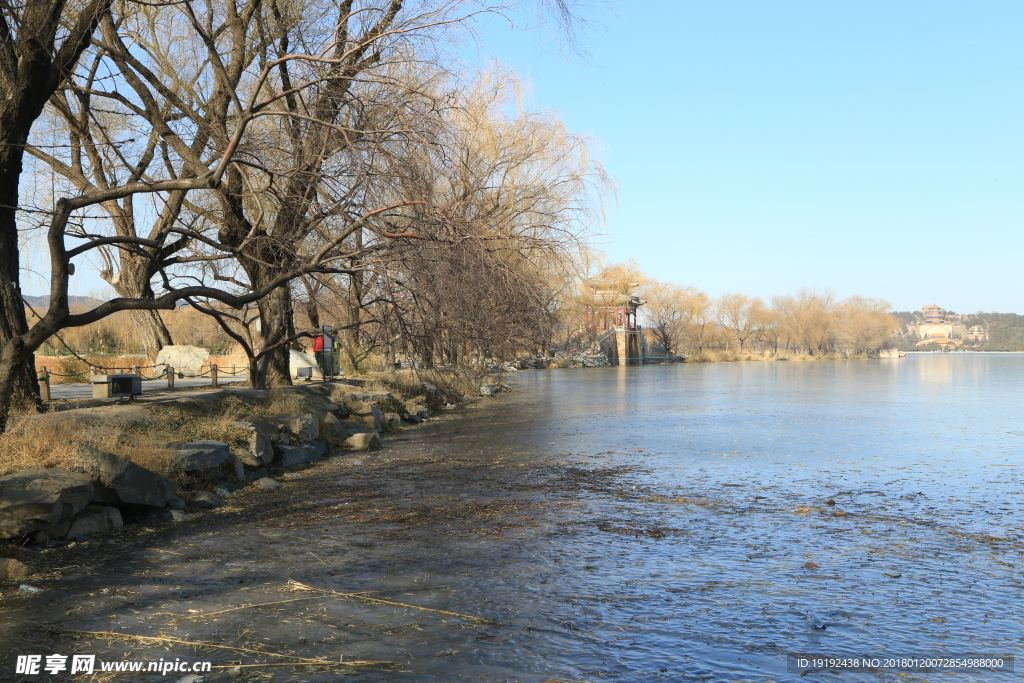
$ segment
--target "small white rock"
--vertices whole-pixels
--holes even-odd
[[[40,593],[44,592],[43,589],[38,588],[27,584],[21,584],[18,589],[20,592],[35,593]]]

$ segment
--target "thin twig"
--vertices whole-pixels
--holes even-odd
[[[213,612],[199,613],[187,615],[175,618],[173,621],[192,619],[217,615],[239,610],[262,607],[266,606],[305,600],[317,599],[327,597],[325,596],[313,596],[311,597],[306,597],[289,599],[270,602],[247,605],[243,605],[236,607]]]
[[[489,619],[438,609],[370,597],[356,593],[346,593],[325,589],[317,588],[289,579],[288,584],[296,589],[322,592],[330,595],[351,598],[373,603],[409,608],[452,616],[472,621],[494,625],[500,625],[500,623]]]

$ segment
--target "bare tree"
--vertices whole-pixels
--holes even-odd
[[[686,328],[691,322],[694,312],[694,300],[701,294],[694,288],[665,283],[652,282],[645,289],[643,294],[645,301],[642,311],[647,323],[647,330],[655,343],[663,347],[670,354],[676,353],[683,339]]]
[[[720,297],[716,303],[717,320],[720,325],[734,336],[739,346],[740,351],[743,351],[747,341],[758,334],[765,322],[764,305],[762,299],[748,297],[742,294],[728,294]]]
[[[41,114],[47,101],[72,69],[87,46],[101,14],[109,5],[110,0],[90,0],[83,5],[69,5],[63,0],[45,0],[25,3],[4,3],[0,8],[0,346],[9,344],[28,331],[28,326],[20,286],[21,259],[18,239],[17,212],[25,146],[34,123]],[[38,385],[31,351],[11,371],[4,390],[6,400],[38,401]]]
[[[215,300],[234,308],[261,301],[305,273],[339,271],[333,265],[338,248],[353,231],[361,229],[393,207],[382,207],[348,216],[347,228],[297,259],[277,262],[277,267],[256,282],[221,278],[211,265],[238,258],[259,235],[225,241],[197,227],[201,219],[223,223],[226,219],[204,213],[204,193],[218,193],[223,187],[229,170],[246,163],[240,150],[251,132],[259,132],[258,120],[273,113],[273,104],[317,83],[316,77],[301,86],[282,90],[270,85],[271,77],[282,62],[312,61],[318,64],[340,64],[343,60],[289,53],[246,72],[246,91],[211,88],[216,95],[207,106],[222,112],[221,138],[204,132],[199,126],[172,126],[164,115],[145,110],[155,106],[142,86],[134,90],[143,106],[133,110],[154,129],[149,134],[167,161],[163,166],[163,177],[153,177],[145,172],[92,175],[105,181],[103,186],[92,184],[54,202],[46,236],[50,265],[50,301],[48,309],[31,327],[10,337],[0,351],[0,428],[4,428],[11,406],[13,389],[31,365],[33,351],[60,329],[88,324],[121,310],[150,311],[173,308],[177,301],[191,297]],[[68,286],[74,260],[111,246],[145,259],[161,285],[159,291],[112,299],[87,312],[71,314],[68,304]],[[176,214],[161,223],[158,233],[145,238],[134,234],[103,234],[92,231],[94,207],[126,209],[136,197],[156,196],[166,205],[178,203],[190,209],[189,221]],[[205,48],[209,62],[215,64],[213,86],[229,86],[225,64],[207,30],[218,10],[211,7],[202,19],[189,3],[181,3],[165,10],[177,12]],[[108,54],[119,51],[124,64],[130,64],[136,54],[117,44],[121,37],[112,14],[102,16],[104,41],[101,49]],[[147,69],[136,64],[117,73],[127,81]],[[263,351],[287,337],[276,331],[287,328],[276,324],[275,335],[264,342]],[[187,135],[210,140],[194,149],[186,142]],[[178,255],[183,244],[194,248],[192,255]],[[105,95],[126,105],[114,89]],[[162,92],[169,102],[175,93]],[[176,166],[172,153],[181,161]]]

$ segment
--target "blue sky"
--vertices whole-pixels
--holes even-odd
[[[811,287],[885,298],[902,311],[935,302],[955,311],[998,310],[1024,313],[1024,145],[1021,137],[1024,2],[833,2],[784,0],[620,1],[591,11],[594,27],[581,38],[587,57],[568,54],[546,30],[511,30],[504,20],[490,20],[481,27],[478,58],[499,58],[529,80],[532,107],[556,110],[571,129],[591,135],[607,170],[617,178],[620,194],[598,243],[614,261],[632,257],[654,278],[700,287],[715,296],[734,291],[765,297]]]

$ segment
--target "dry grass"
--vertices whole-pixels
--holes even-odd
[[[0,476],[26,469],[68,468],[74,465],[79,453],[79,445],[88,445],[126,458],[148,469],[170,476],[174,476],[171,452],[164,446],[167,442],[154,439],[117,420],[89,422],[72,419],[51,419],[48,415],[14,416],[7,431],[0,436]]]
[[[118,455],[149,469],[164,474],[180,485],[192,481],[185,473],[176,470],[169,443],[202,440],[218,441],[247,448],[250,432],[234,425],[244,414],[274,419],[280,414],[313,413],[323,417],[326,397],[289,388],[269,390],[267,399],[253,399],[232,392],[213,401],[175,401],[148,405],[108,406],[43,414],[14,415],[6,433],[0,435],[0,476],[26,469],[66,468],[74,465],[80,443]],[[411,397],[433,409],[450,397],[444,391],[430,392],[423,386],[424,382],[436,382],[445,377],[443,373],[419,374],[409,371],[398,371],[374,376],[368,387],[388,390],[395,394],[395,405],[380,405],[384,412],[404,412],[403,400]],[[333,390],[338,398],[352,392],[354,386],[336,385]],[[327,438],[329,445],[338,446],[334,438]]]
[[[14,417],[7,432],[0,436],[0,476],[25,469],[67,468],[74,465],[80,444],[118,455],[149,469],[164,474],[179,483],[184,482],[184,474],[174,467],[172,450],[166,444],[207,439],[242,446],[247,444],[248,432],[233,425],[242,414],[276,415],[299,406],[292,396],[270,401],[244,401],[233,397],[219,401],[199,403],[169,403],[136,408],[135,419],[122,419],[114,407],[36,415],[22,415]],[[106,410],[111,410],[109,419],[102,416]]]

